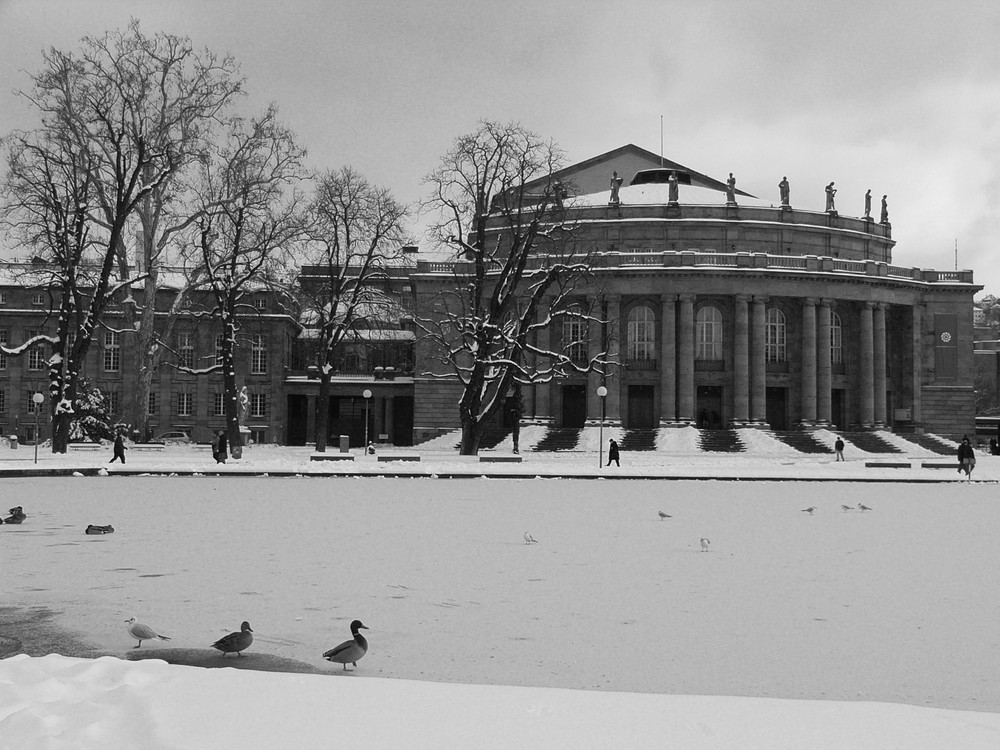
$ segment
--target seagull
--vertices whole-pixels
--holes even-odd
[[[701,538],[700,541],[701,548],[703,552],[708,551],[711,541],[707,538]]]
[[[524,533],[525,544],[530,544],[537,543],[537,540],[532,537],[526,530]]]
[[[668,518],[671,518],[672,516],[659,510],[658,514],[661,520]]]
[[[350,628],[353,638],[342,643],[324,653],[322,657],[332,662],[342,663],[345,671],[352,671],[347,669],[347,664],[350,663],[357,668],[357,661],[367,654],[368,644],[366,638],[358,630],[363,629],[369,629],[359,620],[355,620],[351,623]]]
[[[850,511],[854,509],[850,506],[842,504],[841,507],[845,513]]]
[[[865,505],[859,502],[858,507],[862,512],[866,511],[870,511],[871,509],[870,507]]]
[[[125,621],[128,633],[139,641],[137,645],[132,648],[140,648],[143,640],[151,640],[156,639],[165,641],[170,640],[170,637],[159,634],[147,625],[137,622],[133,617]]]
[[[815,506],[811,506],[805,509],[802,509],[802,512],[810,513],[808,514],[812,515],[816,509],[816,507]]]
[[[244,621],[241,625],[241,631],[230,633],[212,644],[212,647],[222,652],[224,657],[228,653],[233,652],[237,653],[238,657],[241,656],[241,651],[249,647],[253,641],[253,632],[248,621]]]

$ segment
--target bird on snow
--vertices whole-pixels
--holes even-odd
[[[671,518],[672,516],[662,511],[659,511],[658,514],[661,520],[668,518]]]
[[[525,544],[530,544],[537,543],[537,540],[532,537],[526,530],[524,536]]]
[[[26,517],[21,506],[16,506],[9,509],[10,516],[4,519],[3,522],[9,524],[21,524]]]
[[[850,506],[843,504],[841,506],[842,509],[845,513],[850,511],[854,509]]]
[[[858,507],[862,512],[866,511],[870,511],[871,509],[870,507],[865,505],[859,502]]]
[[[357,668],[357,662],[367,653],[368,643],[366,639],[358,630],[369,629],[359,620],[353,620],[350,627],[353,638],[342,643],[324,653],[322,657],[332,662],[343,664],[344,671],[349,671],[346,664],[350,663]]]
[[[701,548],[703,552],[708,551],[711,541],[707,538],[701,538],[700,541]]]
[[[89,524],[85,530],[85,534],[90,535],[102,535],[112,533],[114,533],[114,529],[112,525],[97,525]]]
[[[816,507],[815,506],[811,506],[805,509],[802,509],[802,512],[810,513],[808,514],[812,515],[816,509]]]
[[[253,632],[248,621],[243,621],[240,632],[234,632],[227,635],[213,643],[211,647],[221,651],[224,657],[228,653],[234,652],[241,657],[241,651],[249,647],[253,641]]]
[[[164,641],[171,640],[170,637],[159,634],[147,625],[137,622],[134,616],[125,621],[128,633],[134,638],[138,639],[138,645],[132,648],[140,648],[143,640],[151,640],[155,639]]]

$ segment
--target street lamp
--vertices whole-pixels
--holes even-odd
[[[368,451],[369,437],[369,404],[373,394],[371,390],[365,389],[362,394],[362,395],[365,400],[365,428],[364,449],[366,455]]]
[[[32,395],[32,400],[34,404],[35,416],[34,463],[37,464],[38,456],[39,428],[39,417],[41,406],[44,400],[44,396],[41,392],[37,392]]]
[[[605,418],[605,413],[606,397],[608,393],[608,389],[603,384],[597,388],[597,394],[601,400],[601,418],[599,436],[599,466],[603,467],[603,430]]]

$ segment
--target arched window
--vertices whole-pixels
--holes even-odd
[[[767,362],[786,362],[786,322],[784,314],[777,308],[772,307],[767,310],[765,345],[765,357]]]
[[[830,342],[831,364],[843,364],[843,349],[842,322],[840,316],[836,313],[831,312],[830,331]]]
[[[655,315],[650,308],[641,305],[632,308],[629,312],[627,320],[627,358],[632,361],[641,360],[654,360],[656,355],[655,346]]]
[[[570,315],[563,318],[562,327],[562,344],[564,353],[573,362],[577,364],[585,364],[589,361],[588,348],[588,327],[585,319],[576,315]],[[579,314],[579,309],[570,311]]]
[[[703,306],[696,313],[696,359],[703,360],[722,360],[722,339],[723,333],[721,312],[715,306]]]

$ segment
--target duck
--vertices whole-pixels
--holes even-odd
[[[114,533],[114,528],[110,525],[97,525],[89,524],[85,530],[85,534],[92,535],[100,535]]]
[[[253,631],[248,621],[242,622],[240,631],[231,633],[213,643],[211,647],[221,651],[224,657],[228,653],[235,652],[239,658],[241,652],[250,646],[253,641]]]
[[[322,657],[330,661],[343,664],[344,670],[348,672],[346,664],[350,663],[357,668],[357,662],[367,653],[368,643],[366,639],[358,630],[369,629],[359,620],[353,620],[350,627],[353,638],[342,643],[324,653]]]
[[[130,635],[138,640],[138,645],[132,648],[140,648],[143,640],[158,640],[167,641],[172,639],[168,636],[159,634],[147,625],[137,622],[133,616],[125,621],[127,630]]]
[[[11,524],[21,524],[26,517],[26,515],[23,511],[22,506],[17,506],[9,509],[10,516],[3,520],[4,523]]]

